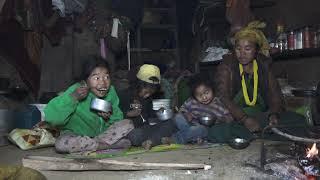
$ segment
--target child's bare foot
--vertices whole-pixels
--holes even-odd
[[[174,141],[171,137],[162,137],[161,139],[161,143],[164,144],[168,144],[169,145],[175,142]]]
[[[152,141],[151,140],[147,140],[142,143],[142,147],[147,150],[150,150],[152,147]]]

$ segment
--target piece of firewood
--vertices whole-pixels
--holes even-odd
[[[201,164],[193,164],[171,163],[154,163],[134,162],[122,161],[107,159],[70,159],[53,157],[37,156],[28,156],[22,159],[23,166],[31,168],[38,170],[47,170],[70,171],[76,171],[99,170],[125,170],[123,171],[132,170],[151,170],[170,169],[181,170],[202,169],[207,170],[211,169],[211,165]]]
[[[287,138],[293,141],[301,142],[314,143],[319,143],[320,141],[320,139],[316,139],[310,138],[300,137],[288,134],[281,131],[277,128],[271,128],[271,130],[275,133],[279,135]]]

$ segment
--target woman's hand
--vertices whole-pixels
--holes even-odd
[[[245,127],[247,127],[251,132],[255,132],[260,130],[260,126],[257,120],[251,117],[246,117],[248,118],[244,119],[243,124],[244,122]]]
[[[272,126],[277,125],[279,121],[278,115],[274,114],[275,115],[270,115],[268,119],[269,119],[269,125]]]
[[[85,86],[81,86],[79,87],[72,92],[71,96],[75,99],[79,101],[80,101],[86,98],[89,92],[89,88]]]
[[[112,113],[110,112],[107,113],[103,112],[98,112],[98,115],[101,116],[104,120],[106,123],[108,121]]]

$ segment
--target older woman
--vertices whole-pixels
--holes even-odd
[[[218,67],[218,71],[216,75],[217,88],[218,94],[221,98],[223,102],[229,109],[231,113],[238,122],[243,125],[252,132],[258,131],[263,127],[267,125],[276,125],[281,120],[283,124],[289,119],[294,120],[298,123],[305,125],[304,118],[293,113],[284,113],[284,109],[283,98],[278,84],[272,73],[271,64],[271,60],[269,57],[269,45],[264,35],[260,29],[265,27],[265,24],[257,21],[254,21],[236,33],[234,37],[235,43],[234,52],[231,54],[225,55],[222,64]],[[217,127],[213,127],[212,130],[218,132]]]

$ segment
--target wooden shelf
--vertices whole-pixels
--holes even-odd
[[[144,8],[145,11],[160,12],[168,12],[174,10],[171,8]]]
[[[288,60],[301,58],[310,57],[320,56],[320,48],[308,48],[306,49],[288,50],[278,53],[271,55],[273,59],[273,60],[277,61],[284,60]]]
[[[142,24],[141,27],[143,29],[157,29],[170,30],[174,30],[176,29],[176,25],[168,24]]]
[[[178,50],[176,49],[158,49],[154,50],[156,49],[142,48],[131,48],[130,51],[133,52],[151,52],[149,53],[154,52],[164,52],[162,53],[169,52],[175,52]]]
[[[273,0],[251,0],[250,7],[251,8],[264,8],[271,7],[276,5],[276,2]]]
[[[199,62],[199,66],[202,67],[210,66],[214,65],[218,65],[223,61],[221,60],[217,60],[215,61],[211,61],[203,62]]]

